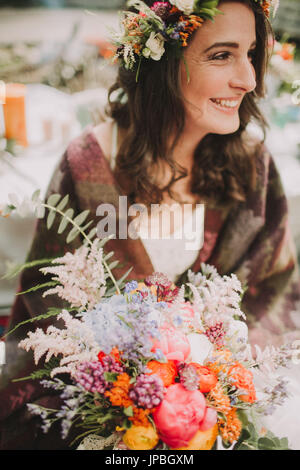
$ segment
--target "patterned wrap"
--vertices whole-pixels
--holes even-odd
[[[242,282],[249,286],[243,301],[243,309],[247,313],[251,341],[277,344],[281,341],[300,337],[293,320],[299,324],[300,285],[295,250],[288,225],[287,201],[273,159],[263,145],[257,157],[257,186],[245,203],[235,203],[229,207],[206,205],[204,245],[192,268],[196,273],[203,261],[215,266],[221,275],[235,272]],[[59,400],[55,393],[43,388],[35,381],[11,382],[12,378],[28,376],[34,368],[31,354],[18,349],[17,345],[30,328],[35,329],[35,324],[20,328],[7,338],[7,361],[0,383],[0,449],[61,449],[67,447],[69,441],[61,442],[57,426],[44,436],[38,426],[39,421],[27,411],[25,403],[32,402],[56,408]],[[69,145],[51,181],[48,193],[70,194],[70,206],[77,212],[89,209],[93,219],[97,222],[95,211],[100,203],[111,203],[117,207],[120,190],[109,165],[90,128]],[[113,272],[118,277],[130,267],[134,266],[129,278],[140,279],[152,273],[153,267],[141,241],[129,239],[125,240],[110,240],[107,246],[125,266]],[[70,246],[65,244],[65,234],[57,235],[57,226],[48,231],[44,218],[37,221],[36,234],[28,258],[30,260],[57,256],[78,246],[75,240]],[[60,305],[60,300],[52,296],[43,299],[40,292],[33,292],[16,298],[11,314],[9,329],[20,322],[47,311],[47,307]],[[46,281],[45,277],[35,269],[24,271],[20,281],[20,291],[27,289],[41,280]],[[186,278],[185,272],[177,284]],[[50,324],[48,319],[43,326]]]

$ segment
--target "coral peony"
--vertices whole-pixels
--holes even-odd
[[[167,325],[163,325],[160,329],[161,336],[159,340],[154,338],[153,342],[153,346],[152,351],[155,351],[156,349],[160,349],[168,360],[182,361],[183,362],[186,360],[190,353],[190,346],[188,341],[185,335],[179,331],[174,328]]]
[[[150,450],[154,448],[157,444],[159,440],[158,435],[153,427],[151,425],[150,427],[138,426],[133,425],[130,429],[127,430],[123,437],[123,441],[128,448],[132,450]]]
[[[207,367],[199,365],[199,364],[193,362],[188,365],[194,365],[192,366],[196,369],[199,376],[199,388],[202,393],[208,393],[214,388],[218,381],[217,375]]]
[[[175,450],[210,450],[213,446],[215,442],[218,435],[218,427],[216,423],[214,426],[209,429],[205,431],[200,431],[202,430],[197,431],[187,446],[181,447],[174,449]]]
[[[166,363],[161,363],[157,361],[154,360],[149,362],[148,361],[147,368],[151,370],[152,371],[148,373],[150,374],[155,374],[159,376],[162,381],[164,386],[168,387],[174,383],[175,382],[175,378],[177,375],[177,369],[174,362],[173,361],[169,361]]]
[[[155,424],[162,440],[171,447],[175,448],[188,445],[191,438],[195,435],[206,415],[206,402],[202,393],[198,390],[188,391],[181,384],[177,383],[167,388],[166,393],[162,402],[155,410],[153,415]]]
[[[246,401],[252,403],[256,401],[256,397],[255,388],[253,382],[253,375],[251,371],[247,370],[244,366],[237,362],[229,368],[228,373],[230,375],[233,384],[236,388],[244,390],[246,392],[239,396],[242,401]]]

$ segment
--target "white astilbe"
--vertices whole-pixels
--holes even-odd
[[[268,346],[263,350],[257,345],[255,345],[256,356],[255,363],[263,373],[267,374],[276,370],[281,367],[289,367],[293,363],[293,359],[295,359],[299,353],[300,349],[292,345],[288,344],[280,347]]]
[[[241,295],[243,291],[241,284],[236,275],[226,276],[220,276],[217,272],[215,268],[209,265],[201,264],[202,273],[196,273],[188,272],[189,286],[192,291],[194,299],[193,302],[198,306],[197,310],[203,312],[203,321],[208,327],[221,320],[226,326],[235,315],[245,319],[245,314],[240,310]]]
[[[70,303],[71,307],[75,307],[81,310],[87,309],[91,309],[97,305],[105,293],[105,280],[103,264],[102,265],[103,252],[102,248],[97,247],[98,240],[95,240],[90,248],[82,246],[73,253],[69,252],[62,257],[54,259],[52,263],[59,266],[44,267],[39,270],[45,274],[55,274],[51,279],[61,284],[48,290],[43,295],[44,297],[51,294],[56,294],[63,299]]]
[[[95,360],[99,351],[99,347],[95,341],[93,331],[80,320],[73,318],[68,311],[64,310],[56,317],[63,320],[65,324],[65,329],[59,329],[52,325],[44,332],[40,327],[34,332],[28,332],[28,337],[21,341],[18,346],[28,352],[31,348],[33,350],[35,365],[39,362],[40,358],[46,354],[45,362],[47,363],[52,357],[62,356],[60,360],[60,366],[53,369],[51,373],[51,377],[63,372],[70,373],[71,375],[75,372],[77,364],[88,361]]]

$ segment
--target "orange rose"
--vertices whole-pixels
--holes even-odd
[[[177,375],[177,369],[175,365],[174,361],[169,361],[166,363],[161,363],[157,361],[153,360],[149,362],[148,361],[147,367],[153,372],[149,372],[149,375],[155,374],[159,377],[161,378],[165,387],[169,387],[171,385],[175,383],[175,378]]]
[[[233,384],[236,388],[245,390],[247,392],[239,397],[242,401],[246,401],[252,403],[256,401],[256,395],[255,388],[253,382],[253,374],[242,365],[240,363],[236,362],[229,368],[228,372],[229,376],[233,379]]]
[[[188,364],[193,366],[196,369],[200,379],[199,386],[200,391],[203,393],[209,393],[216,385],[218,381],[217,375],[207,367],[199,365],[199,364],[193,362]]]
[[[123,441],[128,448],[132,450],[151,450],[157,445],[159,440],[158,435],[153,426],[149,427],[137,426],[133,425],[130,429],[127,430],[123,437]]]

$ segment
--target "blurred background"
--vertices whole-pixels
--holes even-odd
[[[0,208],[8,202],[8,194],[17,193],[21,198],[30,197],[37,188],[44,195],[52,173],[68,143],[72,138],[80,134],[87,125],[99,123],[103,118],[108,88],[113,82],[117,70],[110,60],[112,53],[108,40],[110,28],[118,28],[119,20],[118,11],[126,2],[122,0],[0,0]],[[276,39],[267,78],[267,97],[261,104],[269,123],[266,142],[273,155],[281,175],[290,206],[290,221],[300,260],[300,219],[299,215],[300,199],[300,0],[281,0],[276,19],[272,22],[276,35]],[[8,219],[0,218],[0,278],[12,266],[24,261],[32,239],[35,221],[31,216],[22,218],[12,217]],[[19,279],[0,279],[0,334],[6,323]],[[4,83],[9,84],[6,105],[1,105]],[[251,132],[259,132],[255,126],[251,124]]]

